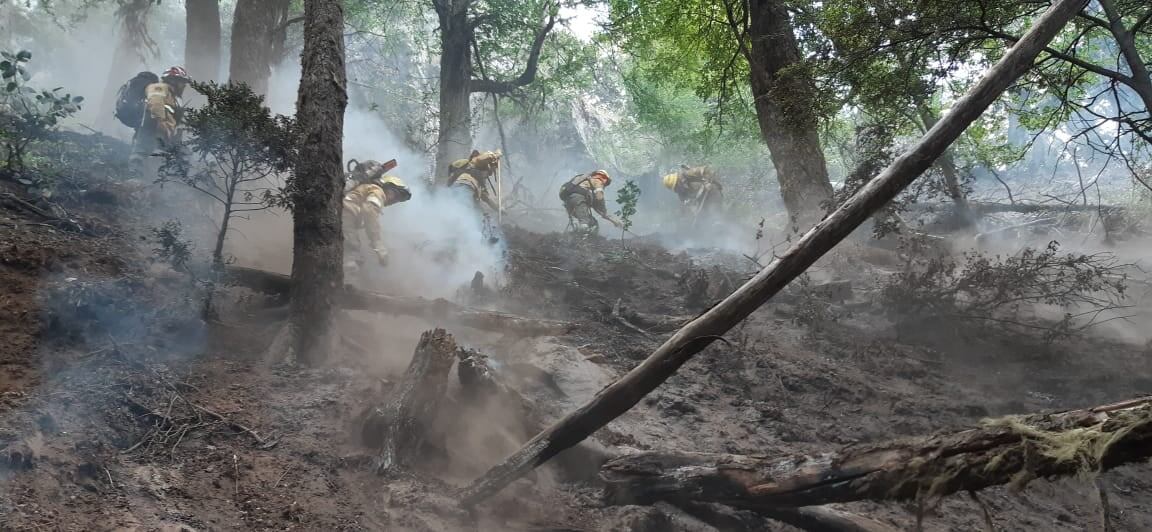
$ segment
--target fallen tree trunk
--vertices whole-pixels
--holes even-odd
[[[1083,410],[992,420],[978,428],[911,439],[849,447],[815,457],[801,456],[776,457],[666,452],[639,453],[611,460],[601,470],[606,500],[613,504],[651,504],[662,500],[676,504],[719,503],[756,512],[866,500],[914,500],[1008,484],[1021,487],[1033,479],[1066,476],[1101,471],[1152,457],[1152,396]]]
[[[427,430],[437,414],[447,388],[447,379],[455,358],[456,346],[454,338],[442,329],[436,329],[422,334],[411,361],[403,377],[382,405],[370,411],[364,423],[362,436],[366,444],[379,448],[379,454],[375,465],[378,473],[384,473],[395,467],[410,465],[424,442]]]
[[[896,528],[862,516],[827,507],[795,508],[775,508],[768,511],[752,512],[737,510],[727,506],[715,503],[683,503],[679,505],[667,503],[654,503],[655,507],[669,506],[680,509],[689,515],[719,530],[735,532],[748,532],[765,530],[764,518],[788,524],[808,532],[897,532]]]
[[[443,299],[430,300],[417,297],[398,297],[360,289],[346,285],[336,301],[339,307],[350,310],[358,310],[423,317],[436,322],[449,322],[481,330],[492,331],[521,336],[558,336],[570,332],[576,325],[570,322],[522,317],[505,313],[468,308]],[[230,266],[226,268],[227,281],[264,293],[287,296],[291,288],[290,278],[285,275],[249,268]]]
[[[474,481],[459,494],[463,505],[472,505],[494,494],[523,474],[584,439],[630,409],[672,375],[686,362],[760,307],[864,222],[872,214],[891,201],[929,167],[937,157],[1017,79],[1030,68],[1037,55],[1085,4],[1088,0],[1058,0],[1041,16],[1023,37],[952,108],[919,142],[797,241],[780,257],[734,292],[673,335],[641,364],[596,395],[593,399],[533,438],[518,451]]]

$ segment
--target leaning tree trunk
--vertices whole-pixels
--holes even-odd
[[[290,2],[286,0],[238,0],[234,13],[229,73],[231,82],[244,82],[258,94],[266,94],[273,64],[278,60],[277,54],[282,47],[278,41],[284,38],[285,33],[276,29],[284,23]]]
[[[638,366],[599,392],[589,401],[536,436],[503,462],[495,466],[459,493],[462,503],[473,505],[491,496],[527,472],[544,463],[565,449],[577,444],[630,409],[671,376],[692,357],[723,335],[780,291],[852,232],[881,207],[892,200],[928,168],[939,155],[1017,79],[1030,68],[1038,54],[1085,4],[1088,0],[1057,0],[1034,24],[1029,30],[953,107],[947,116],[865,187],[800,238],[782,255],[729,296],[706,311],[671,337]]]
[[[220,76],[221,47],[221,24],[219,0],[186,0],[186,33],[184,65],[190,76],[199,81],[214,81]]]
[[[471,30],[465,12],[461,13],[441,13],[441,49],[439,91],[439,125],[437,146],[436,175],[437,182],[448,175],[448,165],[455,160],[467,157],[472,145],[470,98],[471,91],[469,85],[472,77]]]
[[[781,0],[751,0],[748,5],[749,15],[748,35],[750,46],[747,52],[750,65],[750,83],[761,133],[769,149],[777,174],[783,200],[790,216],[801,231],[819,220],[823,212],[822,204],[831,199],[833,190],[829,178],[818,132],[814,84],[803,68],[802,59],[786,7]]]
[[[292,192],[294,230],[293,234],[292,297],[287,331],[290,351],[301,362],[315,364],[323,359],[330,344],[334,299],[340,292],[343,282],[342,259],[343,249],[341,211],[344,176],[342,145],[344,114],[347,103],[345,60],[343,38],[344,8],[341,0],[305,0],[304,31],[304,46],[301,59],[302,71],[297,104],[297,120],[301,132],[299,160],[296,169],[296,182]]]

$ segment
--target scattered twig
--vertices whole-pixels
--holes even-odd
[[[1114,532],[1115,529],[1112,524],[1109,498],[1106,487],[1103,482],[1099,474],[1094,480],[1098,495],[1101,507],[1102,525],[1103,532]]]
[[[277,479],[273,486],[273,488],[277,488],[286,476],[293,468],[294,464],[289,464]]]
[[[618,298],[612,307],[611,314],[616,321],[627,328],[639,334],[648,338],[652,336],[646,331],[631,323],[622,315],[621,310],[622,299]]]
[[[193,403],[189,403],[193,408],[202,412],[228,425],[234,429],[245,433],[252,437],[262,449],[269,449],[276,445],[276,441],[267,441],[263,438],[255,431],[216,412],[207,408]]]
[[[988,532],[997,532],[989,509],[983,500],[978,496],[977,492],[969,490],[968,493],[970,497],[980,508],[982,512]]]

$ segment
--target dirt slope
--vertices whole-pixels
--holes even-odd
[[[256,310],[250,293],[230,291],[219,321],[205,324],[182,298],[188,285],[178,276],[148,266],[134,229],[92,237],[38,225],[23,213],[0,209],[0,499],[0,528],[16,530],[702,530],[701,525],[667,508],[603,508],[594,483],[572,479],[589,465],[539,471],[471,514],[457,509],[448,495],[511,450],[523,435],[501,430],[508,412],[477,412],[453,402],[443,424],[449,442],[416,470],[379,478],[368,470],[371,452],[357,444],[358,415],[401,374],[420,332],[441,324],[350,312],[340,321],[349,338],[327,368],[302,370],[266,360],[263,351],[278,326],[270,313]],[[932,331],[899,340],[871,314],[868,276],[857,274],[850,299],[836,304],[838,320],[812,320],[810,301],[795,293],[767,306],[596,438],[609,453],[636,449],[673,449],[745,453],[794,453],[972,424],[989,415],[1083,406],[1152,391],[1144,349],[1090,338],[1046,348],[1025,338],[1004,338],[958,330]],[[525,314],[577,320],[583,325],[568,337],[515,340],[461,328],[452,329],[459,342],[490,354],[550,418],[569,410],[648,354],[667,333],[637,331],[637,319],[674,321],[693,315],[748,274],[740,260],[713,254],[697,260],[643,241],[574,244],[559,237],[509,229],[510,286],[472,303]],[[1091,482],[1035,482],[1022,494],[996,489],[982,494],[998,526],[1008,530],[1095,530],[1100,513]],[[1106,474],[1117,530],[1152,530],[1149,471],[1145,465]],[[927,530],[972,530],[984,527],[979,507],[968,498],[954,496],[930,508],[924,522]],[[904,529],[912,526],[916,514],[901,505],[862,503],[844,507]],[[852,257],[839,256],[823,263],[822,277],[844,277],[830,273]],[[788,529],[772,522],[759,522],[765,530]]]

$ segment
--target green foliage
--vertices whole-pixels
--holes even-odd
[[[622,226],[622,231],[628,231],[632,225],[631,217],[635,215],[637,211],[636,207],[641,194],[641,190],[637,184],[633,181],[629,179],[617,193],[617,204],[621,207],[615,213],[620,219]]]
[[[621,242],[623,243],[626,234],[633,224],[632,217],[637,213],[637,206],[641,192],[639,187],[633,180],[628,180],[618,191],[616,200],[619,208],[615,213],[619,220],[619,226],[621,230]]]
[[[156,260],[170,265],[175,271],[187,273],[191,257],[192,245],[191,241],[182,238],[183,225],[177,220],[167,220],[160,226],[152,228],[153,241],[156,247],[151,250]]]
[[[222,247],[230,219],[244,213],[284,204],[286,195],[279,192],[272,179],[290,171],[296,154],[295,123],[293,118],[273,114],[264,104],[264,96],[257,95],[245,84],[192,83],[192,87],[207,98],[207,103],[203,108],[188,109],[184,115],[184,124],[192,138],[167,151],[158,182],[178,182],[209,197],[223,207],[224,212],[221,227],[213,257],[216,264],[222,264]]]
[[[79,111],[83,97],[60,92],[62,88],[43,90],[27,85],[32,77],[26,66],[33,56],[28,50],[14,53],[0,50],[0,82],[3,86],[0,90],[0,139],[5,151],[5,170],[12,172],[25,171],[27,151],[31,144],[46,140],[58,127],[61,121]]]

